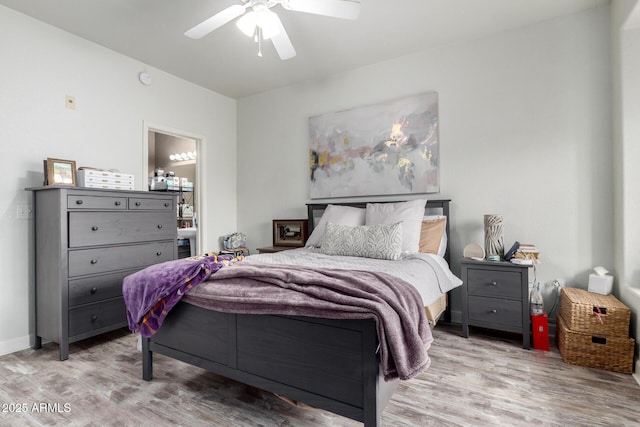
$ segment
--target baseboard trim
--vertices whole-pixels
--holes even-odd
[[[0,356],[12,353],[26,349],[30,347],[31,340],[29,335],[9,340],[0,341]]]

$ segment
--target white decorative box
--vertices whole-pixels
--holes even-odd
[[[604,295],[610,294],[612,290],[613,280],[613,276],[609,275],[600,275],[591,273],[589,276],[588,285],[588,291]]]
[[[86,169],[82,169],[77,172],[78,186],[92,188],[116,189],[127,190],[134,190],[134,176],[131,174],[126,174],[114,172],[96,170]]]

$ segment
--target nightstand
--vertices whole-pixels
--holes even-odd
[[[469,326],[477,326],[485,328],[523,334],[523,348],[529,349],[531,345],[528,287],[528,270],[530,266],[513,264],[508,262],[493,262],[464,259],[461,262],[462,294],[462,334],[466,339],[469,334]]]
[[[268,247],[257,248],[258,253],[274,253],[287,250],[296,249],[299,247],[283,246],[272,246]]]

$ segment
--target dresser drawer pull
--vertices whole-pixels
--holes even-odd
[[[115,201],[115,205],[118,206],[122,205],[121,204],[121,201]]]
[[[91,287],[90,293],[93,294],[91,295],[96,294],[97,290],[97,289],[98,288],[94,287],[92,289]]]
[[[97,264],[98,260],[97,259],[93,259],[89,262],[92,264]]]
[[[161,256],[163,254],[161,253],[163,252],[160,251],[156,252],[157,257],[158,256]]]
[[[157,227],[158,229],[162,229],[163,227],[163,225],[162,224],[158,224]]]
[[[92,231],[96,231],[100,228],[97,226],[92,226],[91,229]]]
[[[165,202],[164,206],[167,207],[171,206],[170,205],[170,204],[171,203]]]
[[[135,206],[140,206],[141,204],[141,202],[137,201],[139,202],[135,202]]]
[[[83,204],[83,200],[79,200],[81,199],[77,200],[76,199],[76,204],[79,205]]]
[[[494,281],[490,284],[493,286],[497,286],[497,282],[495,281]]]
[[[496,314],[497,312],[497,310],[495,309],[493,309],[489,312],[492,314]]]
[[[92,322],[95,322],[97,319],[97,315],[92,315],[92,319],[91,317]]]

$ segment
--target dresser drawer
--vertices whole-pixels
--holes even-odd
[[[160,210],[171,211],[176,212],[175,201],[175,197],[169,197],[161,199],[153,198],[155,199],[147,198],[136,198],[132,197],[128,199],[128,208],[132,210]]]
[[[162,242],[152,242],[152,243],[79,250],[69,250],[69,277],[74,277],[84,275],[95,274],[112,271],[146,267],[150,265],[174,259],[177,241],[174,240]]]
[[[517,330],[522,329],[522,303],[518,301],[476,296],[468,296],[468,310],[469,322],[473,324],[497,324],[511,327]]]
[[[128,212],[69,212],[69,248],[102,245],[128,243],[147,241],[176,239],[176,219],[174,214],[155,212]]]
[[[468,294],[479,295],[490,297],[508,298],[522,300],[521,281],[521,276],[519,272],[515,271],[505,271],[468,268],[467,279]]]
[[[127,209],[127,198],[119,196],[96,196],[74,195],[69,195],[67,198],[67,209],[94,209],[123,210]]]
[[[71,337],[97,330],[118,325],[125,326],[127,322],[126,307],[123,298],[116,298],[106,301],[82,306],[69,310],[69,336]]]
[[[128,270],[126,271],[120,271],[116,273],[94,276],[71,280],[69,282],[69,307],[96,302],[103,300],[122,296],[122,284],[124,277],[138,270]]]

